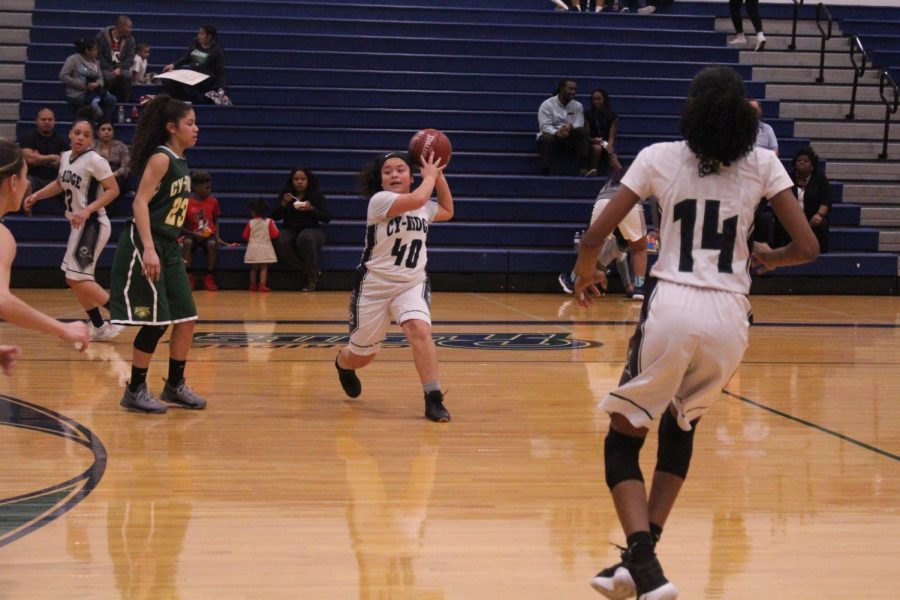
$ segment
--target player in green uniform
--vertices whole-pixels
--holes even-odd
[[[179,241],[191,190],[191,180],[183,152],[196,144],[198,133],[194,112],[190,105],[166,96],[158,96],[147,105],[134,134],[132,145],[132,168],[142,176],[133,204],[134,221],[129,221],[119,239],[112,271],[110,310],[112,323],[142,326],[135,338],[131,378],[120,404],[128,410],[151,413],[165,413],[168,403],[191,409],[203,409],[207,402],[185,385],[184,372],[197,315]],[[173,327],[170,342],[169,374],[159,399],[153,397],[146,385],[147,372],[156,346],[170,323]]]

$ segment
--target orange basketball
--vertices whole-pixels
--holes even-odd
[[[420,157],[423,155],[428,156],[430,152],[434,152],[436,158],[441,158],[441,166],[446,166],[450,161],[452,154],[452,146],[448,137],[441,131],[434,129],[425,129],[419,131],[411,138],[408,149],[412,159],[416,165],[420,165]]]

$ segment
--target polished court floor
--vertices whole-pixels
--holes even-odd
[[[12,376],[0,378],[0,598],[46,598],[557,599],[600,598],[587,584],[594,572],[616,561],[621,536],[603,479],[602,446],[608,419],[594,401],[617,382],[639,306],[614,295],[584,310],[563,295],[435,293],[432,307],[451,424],[426,422],[410,351],[394,336],[373,365],[360,372],[364,394],[354,401],[343,397],[331,362],[346,333],[347,293],[197,292],[200,315],[187,381],[210,401],[208,410],[152,416],[123,412],[117,404],[129,369],[131,330],[112,343],[96,343],[84,355],[47,338],[0,324],[0,343],[18,342],[27,353]],[[897,598],[900,590],[900,299],[883,297],[779,297],[753,297],[756,320],[745,362],[698,430],[692,471],[658,548],[665,570],[687,599],[799,599]],[[19,295],[57,317],[79,318],[74,296],[62,290],[24,290]],[[151,390],[161,391],[168,348],[163,344],[150,371]],[[645,475],[653,469],[656,444],[652,434],[642,454]]]

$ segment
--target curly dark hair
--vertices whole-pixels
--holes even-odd
[[[133,172],[142,174],[147,162],[158,146],[163,145],[168,141],[170,135],[166,127],[168,123],[176,123],[193,110],[191,105],[166,95],[159,95],[146,104],[133,136],[131,148],[131,164]]]
[[[712,66],[705,68],[696,75],[691,83],[680,123],[680,132],[687,142],[689,149],[700,159],[700,173],[704,174],[717,172],[719,165],[727,166],[752,151],[755,146],[758,127],[758,117],[747,98],[744,83],[739,74],[732,67]]]
[[[279,197],[280,199],[286,193],[294,194],[295,190],[293,184],[293,178],[297,173],[302,171],[307,176],[307,188],[305,194],[306,196],[317,195],[319,192],[319,182],[317,177],[309,167],[303,166],[299,166],[292,169],[286,180]]]
[[[18,144],[10,140],[0,138],[0,184],[11,176],[20,174],[25,162],[24,156]]]
[[[360,172],[357,177],[358,190],[361,196],[368,199],[382,190],[381,170],[387,160],[393,158],[398,158],[402,160],[413,170],[413,165],[410,157],[408,153],[391,152],[375,159]]]
[[[792,165],[796,165],[797,159],[801,156],[806,156],[812,165],[812,170],[817,170],[819,163],[819,157],[811,146],[805,146],[798,149],[793,156]]]
[[[93,38],[79,38],[73,42],[73,44],[77,53],[83,55],[87,51],[94,48],[99,48],[98,42]]]

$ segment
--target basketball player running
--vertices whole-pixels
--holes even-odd
[[[654,549],[686,476],[691,457],[695,427],[739,365],[748,343],[750,268],[749,236],[757,203],[766,196],[794,242],[775,251],[763,244],[754,244],[753,263],[764,270],[816,260],[818,244],[791,190],[791,180],[773,153],[754,149],[758,120],[746,97],[744,85],[736,71],[726,67],[707,67],[692,80],[680,127],[684,141],[654,144],[639,153],[610,204],[583,237],[576,269],[576,299],[586,307],[599,292],[592,281],[598,252],[607,236],[641,198],[656,195],[661,208],[661,251],[650,278],[640,321],[630,346],[620,386],[603,397],[599,405],[612,416],[605,444],[606,481],[627,540],[621,563],[600,572],[590,584],[607,598],[627,598],[636,594],[640,600],[669,600],[677,597],[677,588],[665,578]],[[639,465],[639,453],[651,422],[659,419],[659,450],[649,500]]]
[[[33,308],[11,293],[9,286],[12,266],[16,252],[15,240],[9,230],[0,221],[0,319],[19,326],[56,336],[65,341],[74,342],[83,352],[88,346],[90,340],[87,327],[80,321],[69,323],[60,322]],[[27,166],[20,148],[14,143],[0,138],[0,219],[9,212],[19,212],[28,185]],[[21,349],[15,344],[0,345],[0,367],[8,376],[21,354]]]
[[[605,291],[607,284],[606,272],[614,260],[616,262],[617,270],[625,288],[626,294],[634,300],[644,300],[644,285],[648,255],[647,229],[643,208],[639,205],[635,205],[610,236],[605,241],[598,255],[597,276],[601,291]],[[620,185],[625,169],[619,169],[609,179],[597,195],[589,223],[594,223],[609,203]],[[561,273],[558,280],[564,292],[571,295],[574,290],[574,273]],[[633,284],[631,280],[626,250],[631,251],[635,274]]]
[[[435,422],[448,422],[451,417],[443,404],[436,348],[431,334],[430,287],[425,269],[427,261],[426,240],[429,225],[436,221],[447,221],[454,216],[453,198],[439,159],[432,154],[421,157],[421,183],[414,191],[410,191],[413,181],[412,167],[408,154],[390,153],[375,161],[359,175],[363,194],[369,197],[365,246],[350,301],[350,343],[340,351],[335,361],[341,385],[348,396],[354,398],[361,394],[361,384],[355,371],[373,362],[392,319],[400,325],[412,348],[415,365],[424,388],[426,417]],[[437,203],[429,201],[434,190],[437,195]]]
[[[198,133],[194,112],[190,105],[163,95],[148,103],[135,131],[132,146],[132,165],[141,178],[133,205],[134,220],[128,222],[119,239],[113,266],[110,305],[112,323],[141,326],[134,340],[132,375],[120,403],[125,409],[147,413],[165,413],[168,403],[191,409],[204,409],[206,400],[198,396],[185,384],[184,373],[197,315],[178,238],[186,215],[191,189],[191,180],[183,152],[196,144]],[[146,382],[149,366],[158,343],[170,323],[172,327],[168,378],[158,400],[149,392]]]
[[[71,149],[61,155],[58,178],[25,199],[25,209],[31,209],[37,201],[63,194],[66,208],[65,215],[71,226],[66,252],[61,267],[65,274],[67,285],[71,288],[90,319],[90,336],[93,341],[107,340],[117,336],[123,328],[104,321],[100,308],[109,303],[109,294],[95,280],[95,269],[101,253],[110,237],[111,226],[105,207],[119,196],[119,188],[114,175],[107,160],[91,149],[94,133],[91,123],[86,120],[75,120],[69,134]],[[98,195],[98,187],[103,189]]]

